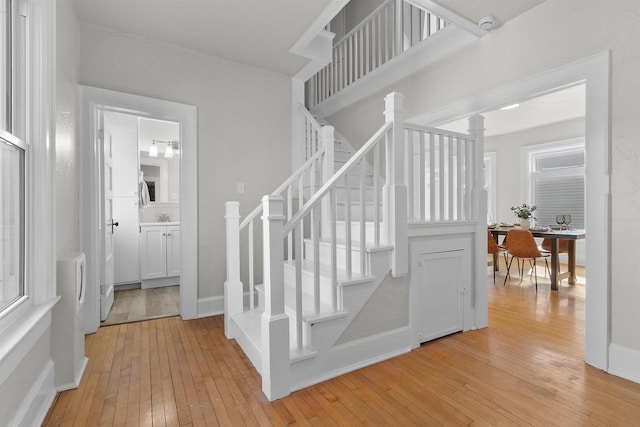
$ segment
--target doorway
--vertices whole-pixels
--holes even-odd
[[[610,321],[610,229],[609,168],[610,146],[610,52],[603,52],[563,66],[537,74],[467,99],[458,101],[438,110],[410,118],[407,122],[432,126],[453,121],[462,117],[475,115],[502,105],[506,105],[554,91],[561,87],[584,83],[586,91],[585,146],[588,166],[585,173],[588,192],[585,212],[588,222],[585,227],[590,230],[586,246],[586,262],[589,267],[588,271],[589,291],[585,297],[585,338],[584,359],[587,363],[600,369],[607,370],[609,365]],[[480,320],[485,315],[487,304],[487,286],[477,286],[476,301]],[[485,276],[476,278],[484,283]],[[598,225],[591,228],[590,224]]]
[[[175,233],[169,231],[180,249],[177,261],[181,272],[171,275],[179,277],[179,312],[183,319],[197,318],[197,170],[196,147],[196,108],[192,106],[81,85],[82,142],[81,151],[82,176],[81,201],[81,220],[82,250],[87,254],[87,303],[85,307],[85,333],[95,332],[100,325],[100,319],[106,317],[106,308],[115,296],[115,276],[105,269],[105,242],[110,230],[120,226],[118,219],[113,216],[109,219],[105,207],[105,182],[117,180],[116,174],[106,175],[103,169],[105,158],[105,148],[110,146],[103,127],[105,114],[119,114],[149,123],[171,122],[179,128],[179,137],[161,137],[167,139],[157,139],[156,145],[162,145],[161,158],[166,154],[169,142],[179,163],[179,183],[177,187],[168,185],[169,181],[158,177],[158,186],[166,182],[166,189],[156,188],[156,198],[161,191],[169,197],[174,193],[180,202],[172,212],[168,205],[151,207],[148,214],[158,211],[165,218],[156,222],[165,222],[163,231],[152,233],[152,238],[166,238],[168,227],[175,225],[165,221],[173,216],[179,219],[179,230]],[[136,143],[133,159],[136,190],[129,191],[129,195],[140,203],[138,180],[140,152]],[[167,241],[161,245],[149,244],[149,248],[160,248],[160,256],[164,255],[166,272]],[[169,281],[166,277],[146,277],[155,285]],[[137,238],[142,233],[139,221],[133,235]],[[145,219],[144,213],[138,212],[138,218]],[[173,142],[180,141],[177,145],[174,150]]]
[[[180,259],[180,123],[161,120],[115,111],[102,111],[102,137],[104,146],[103,177],[105,192],[105,219],[110,226],[105,229],[105,239],[110,243],[104,247],[112,252],[105,255],[105,278],[106,292],[101,297],[101,326],[179,315]],[[113,275],[113,293],[110,286],[109,275]]]

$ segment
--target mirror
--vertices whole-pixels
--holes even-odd
[[[139,129],[139,169],[148,189],[150,203],[163,202],[179,202],[180,175],[179,171],[180,161],[179,124],[174,122],[140,118]]]

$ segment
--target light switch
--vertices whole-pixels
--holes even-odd
[[[245,188],[244,183],[240,182],[238,183],[237,184],[237,193],[240,194],[244,194],[245,190]]]

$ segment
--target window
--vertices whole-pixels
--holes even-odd
[[[535,215],[538,224],[545,226],[556,224],[556,215],[571,215],[571,226],[577,228],[584,228],[585,224],[585,153],[584,138],[572,140],[541,144],[523,148],[523,170],[526,175],[523,180],[526,186],[525,197],[538,207]]]
[[[20,24],[14,13],[12,0],[1,0],[0,11],[0,55],[3,59],[0,71],[0,218],[0,315],[26,295],[25,278],[25,187],[26,168],[25,164],[27,145],[17,136],[24,115],[15,101],[22,92],[18,72],[22,59],[16,52],[21,52],[15,47],[24,39],[19,32]]]

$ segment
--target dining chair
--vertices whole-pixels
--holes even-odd
[[[487,230],[488,240],[488,255],[497,255],[500,253],[506,253],[506,249],[499,247],[495,241],[493,236],[491,232]],[[494,284],[495,284],[496,270],[497,266],[492,263]],[[494,259],[497,260],[497,256],[495,256]]]
[[[522,259],[524,264],[524,260],[528,259],[532,262],[535,281],[536,293],[537,291],[537,267],[536,260],[539,258],[544,259],[548,266],[547,258],[551,255],[540,251],[534,238],[530,231],[514,229],[509,231],[507,234],[507,251],[512,257],[507,267],[507,271],[504,282],[505,286],[510,273],[510,268],[514,258]],[[519,275],[522,278],[524,270],[524,265]]]
[[[542,254],[548,253],[551,256],[551,239],[545,237],[538,248]],[[569,253],[569,241],[565,239],[558,239],[557,246],[558,254],[565,253]],[[556,271],[559,272],[560,270],[560,262],[558,257],[558,261],[556,267]],[[549,269],[547,263],[547,271]],[[550,271],[547,272],[551,275]]]

